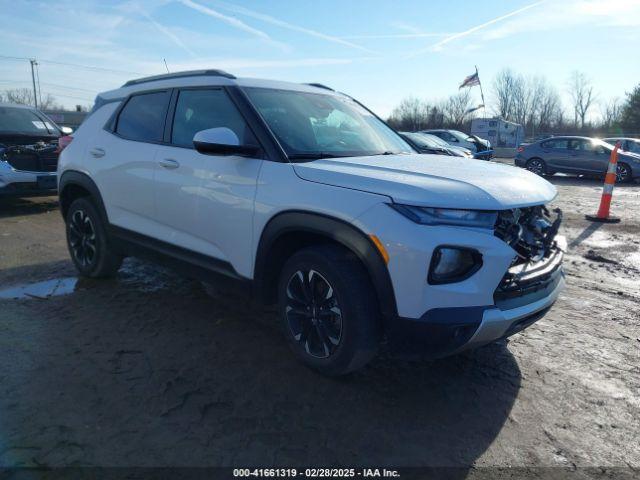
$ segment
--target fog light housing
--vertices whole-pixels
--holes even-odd
[[[428,282],[434,285],[460,282],[467,279],[480,269],[482,265],[482,256],[478,251],[469,248],[452,246],[439,246],[434,251],[429,269]]]

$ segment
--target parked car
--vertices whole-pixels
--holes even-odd
[[[621,144],[621,149],[624,151],[637,154],[640,154],[640,139],[631,138],[623,137],[615,137],[611,138],[606,138],[602,140],[610,145],[614,145],[618,142],[622,143]]]
[[[70,130],[57,125],[43,113],[29,106],[4,103],[0,103],[0,195],[18,195],[22,196],[55,193],[57,185],[56,171],[59,153],[68,141]]]
[[[438,129],[434,129],[430,130],[425,130],[420,133],[427,133],[438,137],[453,146],[457,146],[466,148],[472,151],[474,156],[479,155],[475,158],[489,159],[492,157],[491,144],[488,140],[481,139],[476,136],[468,135],[462,132],[456,130]]]
[[[411,132],[398,132],[400,136],[418,152],[424,154],[433,154],[451,156],[456,154],[452,153],[449,149],[438,144],[424,135],[419,133]]]
[[[610,144],[600,140],[586,137],[570,136],[558,136],[552,138],[520,146],[515,157],[515,164],[539,175],[552,175],[558,172],[582,175],[604,175],[608,167],[612,148]],[[618,156],[616,179],[620,182],[627,182],[640,176],[640,155],[621,151]]]
[[[557,235],[560,218],[545,207],[557,194],[555,187],[540,177],[511,166],[460,159],[448,163],[435,156],[417,154],[398,134],[354,99],[325,87],[236,77],[222,71],[210,70],[169,74],[129,81],[122,88],[99,94],[92,113],[75,133],[73,142],[62,152],[59,164],[59,196],[70,255],[80,275],[91,277],[114,276],[125,255],[140,255],[178,268],[207,282],[221,275],[249,286],[259,300],[277,306],[283,333],[294,354],[305,364],[327,375],[340,375],[359,368],[373,358],[383,337],[392,350],[403,355],[424,354],[438,358],[515,334],[540,318],[555,301],[564,285],[562,266],[564,239]]]
[[[436,136],[430,134],[424,133],[419,134],[425,137],[441,147],[446,148],[452,155],[456,156],[460,156],[468,158],[474,158],[474,155],[472,151],[463,147],[454,146],[449,144],[440,138]]]

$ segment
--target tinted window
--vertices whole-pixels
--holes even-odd
[[[627,150],[631,152],[638,153],[640,153],[640,141],[628,141],[627,144]]]
[[[224,127],[231,129],[237,136],[241,145],[256,145],[256,141],[243,118],[227,95],[223,90],[217,89],[215,90],[184,90],[179,93],[174,116],[172,135],[172,143],[179,146],[188,147],[193,147],[193,137],[197,132],[211,128]]]
[[[5,132],[17,132],[38,135],[59,134],[58,130],[48,119],[44,119],[37,115],[33,110],[26,108],[4,107],[0,107],[0,131]]]
[[[157,142],[162,140],[163,134],[165,117],[170,95],[168,91],[163,92],[157,92],[138,95],[131,97],[121,112],[118,119],[116,131],[118,134],[128,139],[149,142]]]
[[[569,140],[569,147],[568,145],[569,150],[586,151],[594,151],[594,145],[591,141],[587,140],[579,139]]]
[[[540,143],[543,148],[559,149],[567,149],[568,147],[568,143],[569,143],[567,139],[556,139],[552,140],[548,140],[544,142]]]

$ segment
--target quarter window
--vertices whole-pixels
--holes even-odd
[[[132,96],[126,104],[120,114],[117,122],[116,133],[127,139],[145,142],[159,142],[163,140],[164,123],[170,95],[168,91],[148,93]]]
[[[213,128],[224,127],[231,129],[237,136],[241,145],[257,144],[255,138],[248,127],[245,121],[225,92],[221,89],[203,90],[184,90],[179,93],[174,116],[171,140],[172,144],[184,147],[193,147],[193,139],[195,134],[200,131]]]

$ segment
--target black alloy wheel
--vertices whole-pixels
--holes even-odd
[[[326,278],[312,268],[308,270],[297,270],[289,279],[286,290],[286,299],[285,313],[289,329],[294,338],[308,354],[316,358],[327,358],[332,355],[340,343],[342,336],[342,313],[334,289]]]

